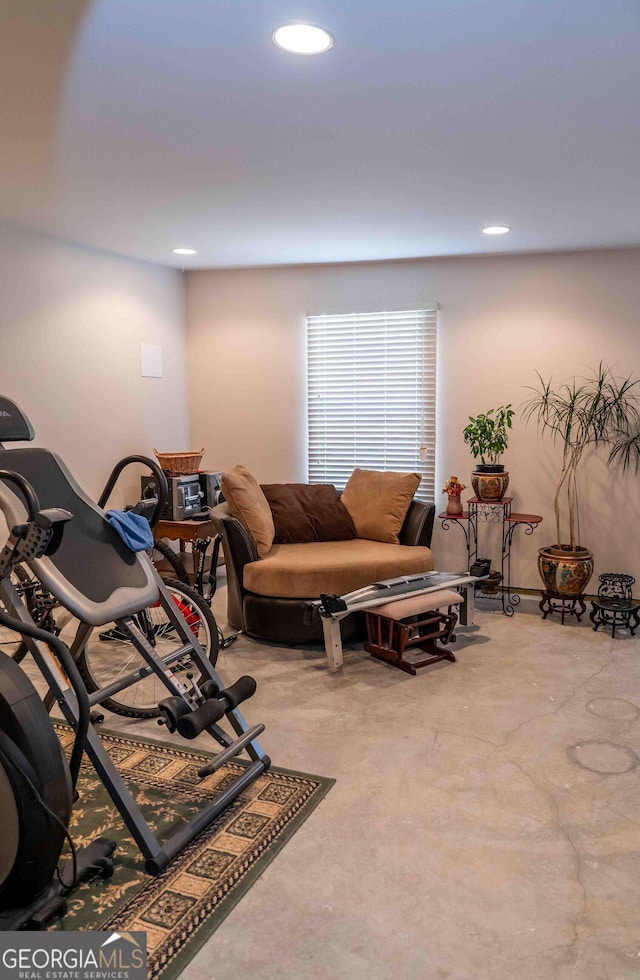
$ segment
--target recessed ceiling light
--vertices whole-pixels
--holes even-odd
[[[272,39],[277,46],[289,52],[308,55],[323,53],[333,46],[333,39],[331,35],[321,28],[305,24],[292,24],[279,27],[272,35]]]
[[[482,229],[484,234],[491,235],[502,235],[510,232],[511,231],[510,227],[497,225],[495,226],[488,226]]]
[[[195,249],[185,248],[175,248],[172,250],[174,254],[183,255],[193,255],[198,253]]]

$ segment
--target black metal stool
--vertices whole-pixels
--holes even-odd
[[[635,635],[635,631],[640,624],[640,604],[632,598],[632,588],[636,579],[630,575],[614,573],[604,573],[599,576],[600,585],[597,599],[592,600],[592,608],[590,615],[594,631],[598,630],[599,626],[612,626],[612,638],[615,638],[616,627],[628,629],[631,635]]]

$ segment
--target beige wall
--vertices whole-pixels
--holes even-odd
[[[562,379],[605,360],[620,372],[640,374],[640,250],[445,259],[399,262],[188,273],[187,282],[187,316],[189,327],[189,386],[193,444],[207,445],[206,465],[221,470],[243,461],[263,482],[305,480],[305,314],[311,312],[415,308],[431,300],[441,304],[439,325],[437,487],[453,472],[468,484],[472,461],[461,437],[468,416],[509,401],[519,406],[526,397],[526,386],[536,383],[536,370]],[[611,478],[602,460],[587,465],[592,482],[582,495],[582,542],[596,551],[596,571],[628,571],[640,578],[640,545],[634,522],[640,505],[640,481],[637,477]],[[554,541],[551,497],[558,452],[517,418],[505,460],[511,475],[514,509],[541,514],[546,522],[529,539],[520,528],[514,543],[514,581],[521,586],[537,587],[536,548]],[[437,563],[440,568],[462,568],[464,556],[461,531],[437,529],[433,539]],[[437,492],[437,504],[444,509],[444,497]]]
[[[186,373],[184,284],[181,273],[0,226],[0,392],[16,400],[31,419],[36,431],[36,444],[58,451],[81,484],[94,496],[99,493],[115,461],[129,453],[151,454],[154,447],[168,450],[189,446]],[[162,345],[164,358],[164,378],[154,379],[140,377],[140,342]],[[139,492],[138,471],[131,470],[114,502],[119,503]]]

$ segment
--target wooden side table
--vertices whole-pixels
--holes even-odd
[[[193,544],[203,538],[216,538],[218,534],[216,522],[212,520],[197,521],[193,520],[171,521],[161,519],[153,530],[154,536],[158,538],[168,538],[174,540],[179,540],[181,554],[185,551],[185,545],[189,543]],[[195,581],[198,569],[197,562],[197,550],[192,547],[193,572]]]

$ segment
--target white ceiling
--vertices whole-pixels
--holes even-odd
[[[3,0],[0,11],[0,218],[11,223],[152,262],[190,268],[383,259],[492,252],[640,245],[640,0],[138,0]],[[269,39],[276,25],[294,20],[306,20],[327,28],[336,38],[332,51],[314,58],[279,51]],[[510,224],[513,234],[493,241],[480,233],[483,225]],[[170,254],[174,246],[196,247],[198,255],[184,260]]]

